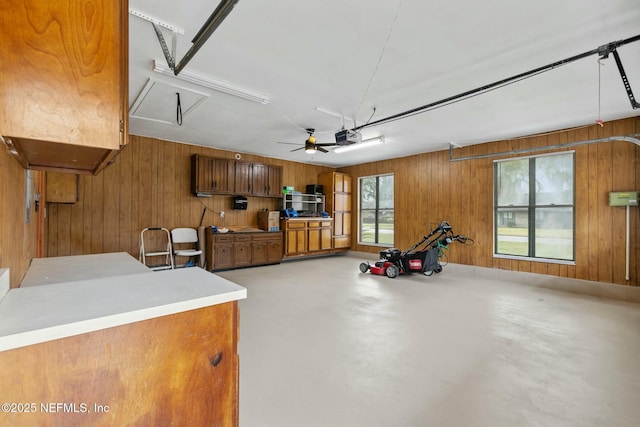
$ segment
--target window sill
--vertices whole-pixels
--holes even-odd
[[[528,261],[546,263],[567,265],[571,265],[576,266],[575,260],[566,260],[556,259],[542,258],[521,256],[500,254],[495,254],[494,252],[493,256],[494,258],[509,259],[523,261]]]

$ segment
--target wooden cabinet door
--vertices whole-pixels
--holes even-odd
[[[332,232],[331,221],[323,221],[308,221],[308,251],[311,252],[331,249],[332,245]]]
[[[243,236],[235,236],[233,247],[233,266],[236,267],[247,266],[251,264],[251,235],[245,235]]]
[[[221,245],[216,245],[214,251],[214,264],[213,269],[217,270],[224,269],[232,268],[234,264],[233,263],[233,244],[223,244]]]
[[[202,193],[211,194],[215,193],[228,194],[233,192],[234,188],[234,164],[233,160],[213,158],[197,155],[192,155],[192,194]]]
[[[323,250],[328,250],[332,248],[332,229],[329,225],[329,227],[324,227],[320,229],[320,249]]]
[[[351,211],[351,194],[345,193],[335,193],[334,196],[334,211]]]
[[[224,193],[228,194],[234,192],[234,183],[235,165],[233,160],[223,159],[213,159],[213,177],[214,187],[213,191],[217,193]]]
[[[50,172],[46,172],[46,202],[59,203],[76,203],[79,199],[79,176],[75,174]]]
[[[252,172],[252,164],[247,162],[235,162],[235,173],[234,194],[240,194],[247,195],[251,194]]]
[[[277,239],[274,239],[269,242],[266,247],[267,251],[267,263],[281,262],[282,258],[282,240],[280,234]]]
[[[268,196],[275,197],[281,197],[282,179],[282,168],[275,166],[269,166],[268,171]]]
[[[317,251],[321,249],[321,231],[318,227],[313,229],[309,229],[308,232],[308,251],[310,252]]]
[[[252,166],[252,175],[251,194],[255,196],[267,196],[269,192],[269,166],[262,164],[254,163]]]
[[[267,243],[260,241],[253,241],[251,247],[251,265],[255,265],[267,263]]]
[[[307,252],[307,229],[290,229],[285,233],[287,233],[286,244],[286,254],[290,255]]]
[[[342,190],[340,191],[347,193],[351,193],[352,191],[352,177],[348,175],[343,174],[339,174],[342,176]]]
[[[342,234],[345,235],[350,235],[351,233],[351,220],[352,216],[351,212],[343,212],[342,215],[343,219],[342,230]]]
[[[215,185],[214,170],[215,166],[214,159],[202,156],[194,155],[192,157],[192,176],[191,189],[193,194],[202,193],[210,193],[214,191]]]
[[[334,173],[333,176],[333,191],[336,192],[342,192],[343,190],[343,176],[345,175],[338,173]]]

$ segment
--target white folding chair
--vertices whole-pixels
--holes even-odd
[[[199,248],[199,242],[197,232],[195,229],[189,228],[176,228],[171,230],[171,236],[174,259],[174,266],[179,266],[176,262],[176,257],[188,257],[191,259],[181,267],[197,266],[199,265],[202,252]]]

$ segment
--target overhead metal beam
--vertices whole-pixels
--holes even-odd
[[[628,136],[617,136],[595,139],[565,143],[521,149],[486,154],[454,158],[453,155],[454,145],[450,143],[449,152],[449,161],[452,162],[472,160],[494,157],[507,155],[522,154],[556,149],[567,148],[596,143],[604,142],[623,141],[631,142],[639,146],[640,146],[640,139],[637,138],[640,134],[635,134]]]

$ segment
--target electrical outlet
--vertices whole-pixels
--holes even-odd
[[[225,217],[225,213],[224,211],[220,211],[219,214],[220,218],[224,218]]]

